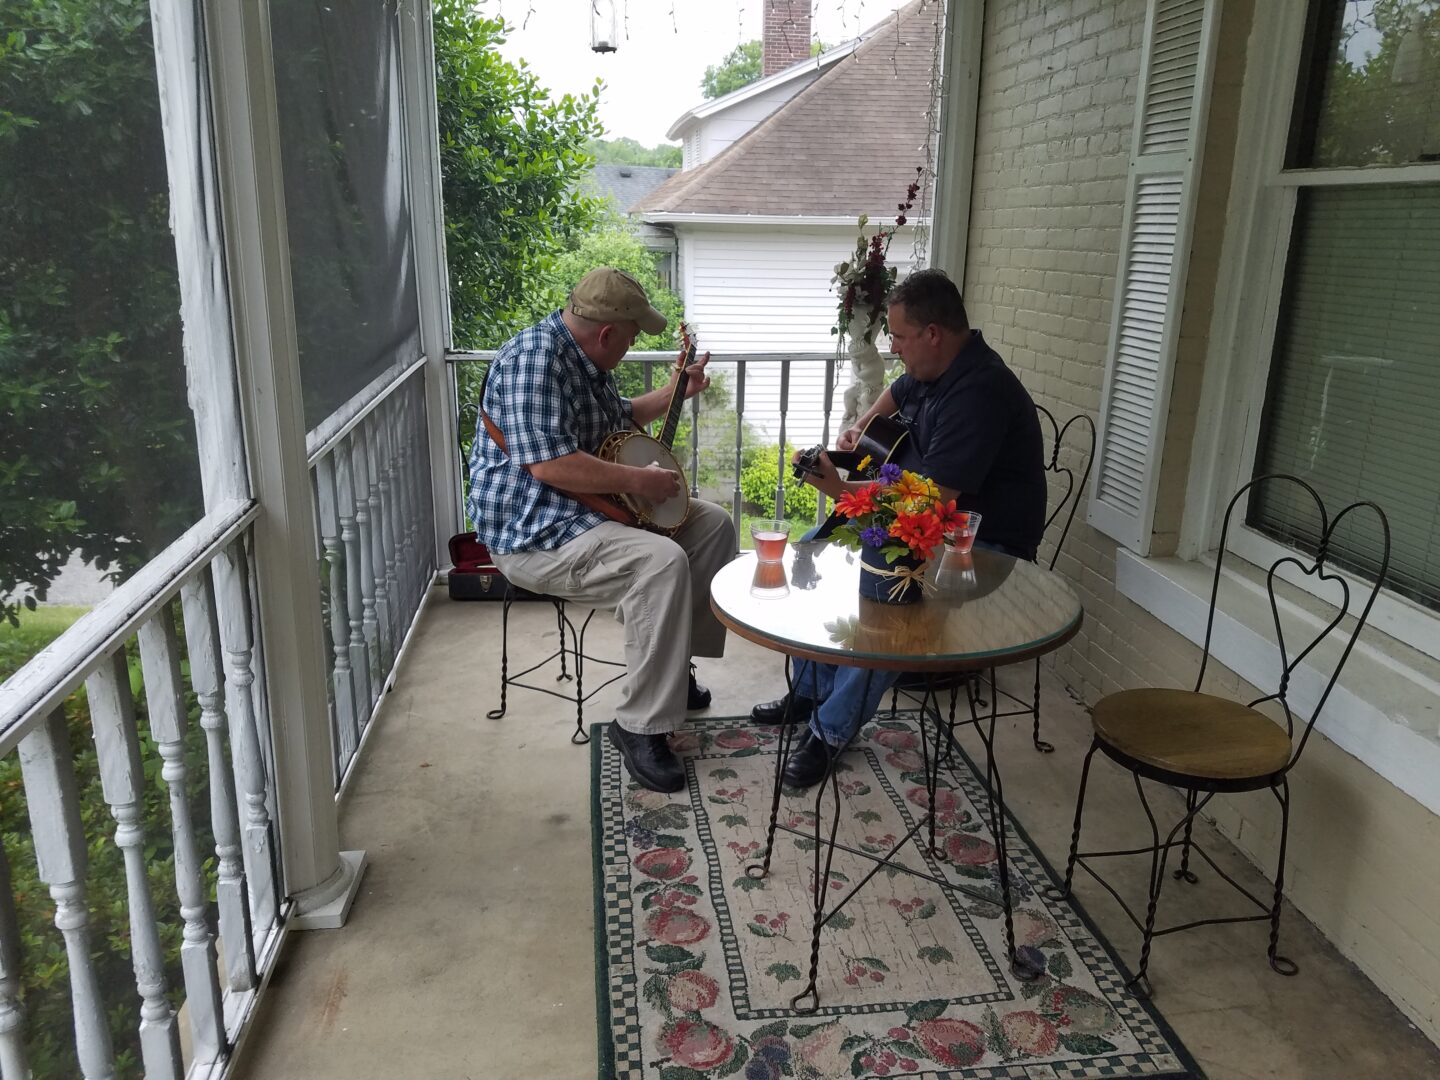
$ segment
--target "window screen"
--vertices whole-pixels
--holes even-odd
[[[1357,499],[1374,499],[1388,515],[1392,532],[1392,556],[1387,586],[1429,607],[1440,609],[1440,184],[1301,189],[1255,471],[1294,473],[1314,485],[1332,512]],[[1285,542],[1311,549],[1315,541],[1313,515],[1301,501],[1264,484],[1250,506],[1249,524]],[[1365,523],[1337,534],[1336,557],[1356,570],[1373,573],[1378,564],[1378,530]]]
[[[305,0],[275,0],[270,5],[292,273],[306,423],[312,430],[393,364],[414,359],[420,354],[418,303],[403,136],[398,25],[393,3],[323,5]]]

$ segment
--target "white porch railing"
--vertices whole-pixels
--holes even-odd
[[[273,746],[251,554],[257,504],[236,502],[211,513],[0,686],[0,761],[17,754],[30,829],[0,848],[0,1077],[32,1076],[36,1052],[27,1035],[22,966],[40,959],[21,950],[22,938],[44,930],[20,917],[13,881],[39,878],[54,904],[54,925],[68,972],[74,1062],[48,1031],[45,1075],[115,1076],[118,1062],[137,1053],[146,1077],[217,1077],[224,1072],[267,977],[291,914],[281,873]],[[435,574],[435,543],[423,363],[399,373],[327,436],[312,440],[311,468],[319,537],[315,597],[325,610],[329,646],[334,773],[337,789],[350,769]],[[118,987],[92,931],[99,887],[89,864],[111,839],[123,856],[125,928],[130,943],[133,977]],[[147,820],[145,795],[157,770],[168,795],[168,821]],[[112,1034],[111,1019],[126,1000],[133,1010],[132,1048]],[[181,923],[178,959],[161,944],[174,928],[157,908],[156,897]],[[84,793],[98,780],[108,822],[102,827]],[[173,897],[156,892],[173,862]],[[207,810],[191,804],[197,791],[208,791]]]
[[[729,389],[735,416],[733,436],[724,443],[707,448],[707,452],[726,453],[722,447],[733,447],[733,487],[730,499],[732,518],[739,533],[744,499],[740,486],[745,446],[747,378],[758,369],[778,371],[778,395],[773,413],[767,409],[765,419],[777,422],[776,443],[778,473],[775,506],[784,507],[787,487],[794,487],[786,454],[787,427],[792,409],[791,394],[792,373],[797,370],[824,367],[821,441],[828,446],[837,432],[838,417],[834,415],[837,366],[835,353],[713,353],[710,370],[734,373]],[[629,352],[620,367],[633,365],[641,367],[646,391],[667,381],[670,367],[676,361],[673,352]],[[457,400],[458,428],[462,438],[474,434],[479,402],[463,398],[458,377],[452,381]],[[446,357],[457,371],[465,365],[486,364],[497,354],[493,351],[451,351]],[[701,439],[691,438],[688,468],[692,496],[699,495]],[[689,400],[693,431],[698,431],[703,410],[701,394]],[[817,521],[824,519],[824,499],[817,505]],[[767,445],[772,441],[768,435],[760,441]]]
[[[311,437],[310,463],[324,571],[321,586],[329,654],[330,696],[336,787],[341,787],[395,668],[402,645],[436,572],[435,518],[428,446],[423,360],[418,360],[326,436]]]
[[[17,752],[31,828],[0,855],[0,942],[0,1074],[7,1078],[31,1076],[20,993],[22,954],[10,859],[30,857],[54,904],[54,921],[66,955],[77,1064],[84,1078],[115,1076],[116,1050],[107,1018],[126,997],[135,1008],[140,1056],[146,1077],[211,1076],[223,1068],[273,960],[284,924],[263,689],[247,551],[255,505],[234,504],[208,516],[0,687],[0,758]],[[94,777],[77,777],[75,734],[87,711],[104,803],[113,822],[113,841],[123,854],[133,986],[128,994],[99,978],[87,891],[89,857],[97,848],[82,816],[82,789]],[[144,815],[148,754],[157,754],[168,803],[175,897],[184,932],[178,958],[190,1052],[182,1060],[180,1029],[152,896],[156,860]],[[189,797],[197,789],[208,789],[208,813],[196,820]],[[66,700],[83,686],[87,707],[66,709]],[[203,737],[189,735],[192,694]],[[204,764],[192,774],[187,758]],[[213,846],[214,870],[204,865]],[[128,658],[138,650],[138,672]],[[136,697],[143,699],[143,728]]]

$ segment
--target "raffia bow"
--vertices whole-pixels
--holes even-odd
[[[904,593],[907,588],[913,584],[922,589],[929,588],[933,591],[936,587],[924,577],[924,564],[917,566],[904,566],[893,569],[884,569],[875,567],[863,561],[860,569],[880,577],[893,579],[888,594],[888,599],[892,602],[897,601]]]

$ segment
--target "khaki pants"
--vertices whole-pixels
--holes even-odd
[[[651,735],[676,730],[685,722],[689,662],[693,656],[722,657],[726,632],[710,610],[710,579],[737,554],[737,538],[729,513],[716,504],[692,500],[689,519],[674,539],[608,521],[554,550],[494,555],[495,566],[517,586],[616,614],[624,626],[627,675],[616,718],[623,730]]]

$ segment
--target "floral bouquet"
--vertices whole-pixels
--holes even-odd
[[[858,221],[860,231],[853,259],[836,265],[832,284],[839,286],[838,323],[832,330],[833,334],[846,335],[852,321],[859,319],[865,327],[864,340],[867,344],[873,341],[877,329],[888,332],[884,303],[895,282],[896,269],[886,264],[889,246],[895,232],[907,222],[907,215],[918,195],[923,167],[916,167],[917,179],[908,186],[905,201],[897,204],[898,212],[893,227],[879,229],[867,242],[864,231],[869,222],[868,215],[861,214]]]
[[[837,501],[836,512],[848,520],[835,528],[832,536],[835,541],[853,550],[875,549],[891,566],[901,559],[917,562],[927,560],[943,542],[947,531],[964,525],[966,514],[957,510],[954,500],[942,501],[938,487],[928,478],[888,463],[880,466],[877,481],[846,493]],[[864,472],[870,463],[868,458],[859,463],[858,470]]]

